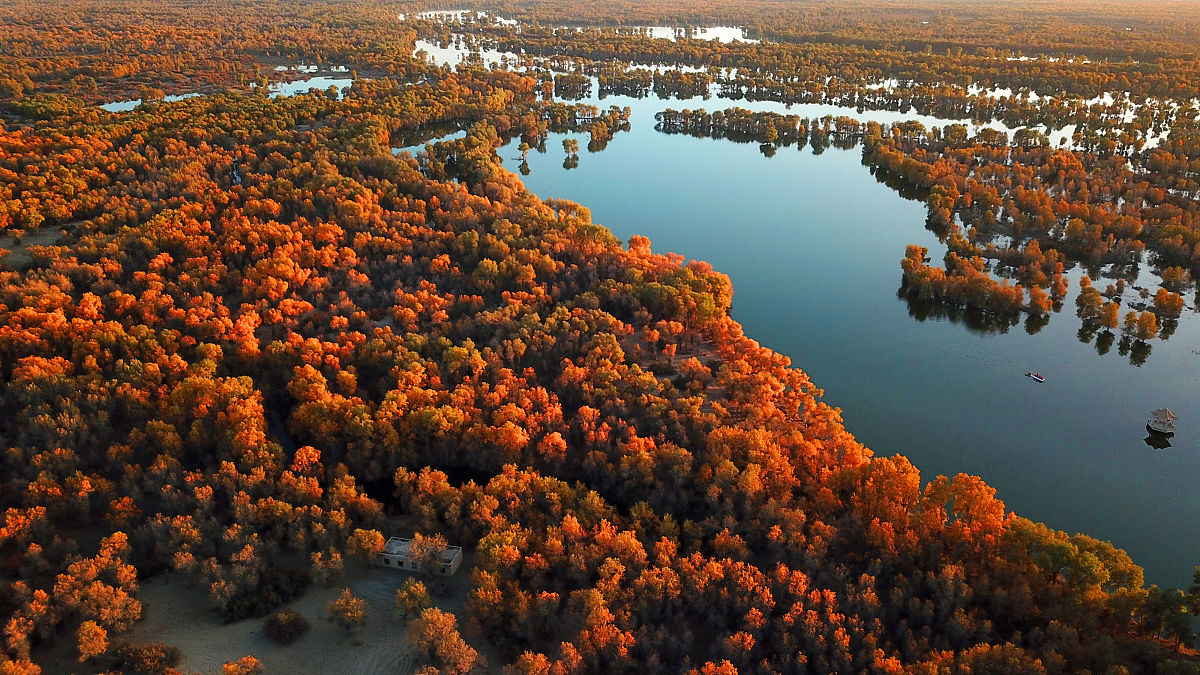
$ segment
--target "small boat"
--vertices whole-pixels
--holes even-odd
[[[1168,436],[1173,435],[1176,429],[1174,421],[1178,418],[1170,409],[1162,408],[1152,411],[1151,417],[1147,422],[1147,427],[1150,431]]]
[[[1024,374],[1039,383],[1045,382],[1045,377],[1039,372],[1027,372]]]

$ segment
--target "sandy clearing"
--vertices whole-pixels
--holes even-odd
[[[404,575],[366,568],[351,571],[332,588],[316,586],[286,607],[302,614],[312,625],[312,631],[289,646],[277,646],[264,636],[262,619],[251,619],[224,625],[211,609],[205,592],[177,579],[172,584],[160,577],[146,583],[139,594],[146,606],[145,619],[136,626],[129,637],[136,641],[159,641],[179,647],[184,657],[179,668],[186,672],[219,673],[223,664],[248,654],[260,659],[267,673],[353,673],[385,675],[412,672],[412,649],[405,639],[406,622],[391,610],[395,592],[403,583]],[[366,623],[351,635],[326,620],[326,608],[347,585],[355,595],[367,600]]]
[[[211,608],[206,588],[191,583],[185,576],[172,572],[141,581],[137,597],[143,602],[143,617],[128,634],[110,637],[114,647],[125,642],[159,642],[178,647],[183,654],[178,669],[185,673],[219,674],[223,664],[250,654],[261,661],[267,674],[334,673],[353,675],[409,674],[419,665],[406,636],[409,621],[393,609],[395,593],[411,575],[427,585],[433,606],[456,615],[460,633],[489,667],[477,668],[475,672],[500,672],[503,662],[497,649],[485,636],[469,630],[466,618],[466,600],[471,587],[471,572],[475,564],[475,550],[466,548],[461,569],[452,577],[446,578],[375,567],[348,558],[344,573],[329,587],[313,585],[300,597],[283,607],[303,614],[313,629],[290,646],[278,646],[263,635],[264,618],[249,619],[226,625]],[[74,634],[62,634],[52,642],[36,646],[33,657],[47,675],[99,672],[94,663],[78,664]],[[344,630],[326,620],[326,607],[347,587],[366,602],[366,623],[348,636]],[[390,529],[412,536],[403,519],[396,519]]]
[[[0,236],[0,247],[9,251],[9,255],[3,258],[1,264],[11,269],[19,269],[32,261],[32,253],[29,249],[33,246],[47,246],[54,245],[62,239],[67,228],[78,223],[71,223],[58,227],[46,227],[24,234],[19,244],[12,235],[6,235]]]
[[[185,673],[220,674],[223,664],[249,654],[259,659],[268,674],[313,673],[339,673],[369,675],[410,674],[415,668],[413,650],[406,640],[407,621],[392,610],[395,592],[407,578],[403,573],[355,565],[333,587],[313,586],[304,595],[285,606],[307,617],[313,630],[290,645],[280,646],[265,638],[262,618],[224,624],[211,608],[206,592],[174,574],[170,580],[163,575],[144,582],[138,594],[144,605],[142,620],[126,635],[114,639],[114,645],[124,641],[165,643],[180,648],[183,660],[176,668]],[[366,623],[352,634],[326,620],[326,608],[346,586],[367,602]],[[65,636],[65,640],[34,655],[46,675],[97,672],[91,664],[78,664],[72,640]]]

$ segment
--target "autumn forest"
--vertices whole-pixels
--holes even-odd
[[[621,141],[640,120],[605,95],[654,101],[654,133],[753,144],[763,155],[838,147],[926,214],[915,226],[940,244],[887,251],[902,297],[997,326],[1068,324],[1084,343],[1119,342],[1124,368],[1138,368],[1196,312],[1200,246],[1200,5],[1155,0],[1056,2],[893,0],[614,0],[605,4],[536,0],[420,4],[364,0],[0,1],[0,673],[326,672],[297,654],[387,652],[387,665],[347,665],[345,672],[504,673],[1199,673],[1200,567],[1190,588],[1151,583],[1134,557],[1099,537],[1061,531],[1008,509],[983,475],[934,475],[901,455],[879,456],[857,440],[817,380],[732,318],[736,283],[711,264],[659,249],[646,235],[619,239],[582,204],[526,187],[530,152],[574,170]],[[393,535],[427,561],[461,545],[465,562],[454,577],[402,573],[375,565]],[[841,106],[844,116],[778,112],[759,104]],[[429,55],[444,48],[477,55],[450,66]],[[741,40],[708,37],[709,27],[737,27]],[[202,635],[176,641],[161,625]]]

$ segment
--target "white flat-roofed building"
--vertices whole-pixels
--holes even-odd
[[[458,546],[449,546],[441,550],[419,551],[414,554],[413,540],[409,538],[391,537],[385,543],[384,547],[375,562],[379,566],[416,572],[425,572],[440,576],[453,576],[462,564],[462,548]]]
[[[1147,423],[1147,427],[1153,431],[1164,434],[1173,434],[1176,430],[1175,420],[1177,419],[1177,415],[1170,410],[1165,408],[1161,408],[1151,412],[1152,416]]]

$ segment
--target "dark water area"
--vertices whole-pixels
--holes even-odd
[[[984,477],[1011,511],[1069,532],[1083,532],[1115,543],[1146,568],[1147,582],[1186,587],[1200,556],[1200,496],[1193,486],[1200,473],[1200,409],[1195,405],[1200,363],[1200,325],[1188,311],[1169,340],[1138,346],[1111,335],[1081,333],[1073,302],[1081,269],[1070,270],[1072,286],[1063,311],[1044,321],[1023,316],[1000,317],[917,302],[901,290],[900,260],[908,243],[927,246],[936,265],[945,249],[925,226],[925,205],[863,166],[859,149],[779,147],[769,158],[758,145],[656,132],[652,114],[667,107],[721,109],[734,103],[720,100],[667,101],[612,97],[588,103],[633,107],[632,131],[618,134],[601,153],[580,152],[577,168],[564,169],[563,138],[573,137],[586,149],[586,134],[552,134],[543,151],[530,151],[524,183],[539,196],[572,199],[591,209],[593,219],[626,240],[635,233],[650,237],[655,250],[707,261],[733,279],[733,314],[751,338],[788,356],[826,392],[825,401],[842,409],[846,428],[878,455],[904,454],[926,478],[963,472]],[[1144,440],[1150,410],[1169,407],[1181,416],[1170,448],[1155,449]],[[501,149],[507,168],[518,172],[521,162],[514,144]],[[814,117],[806,108],[763,104],[779,111]],[[857,118],[887,121],[898,113],[868,113]],[[1027,370],[1044,374],[1044,384],[1024,376]]]

